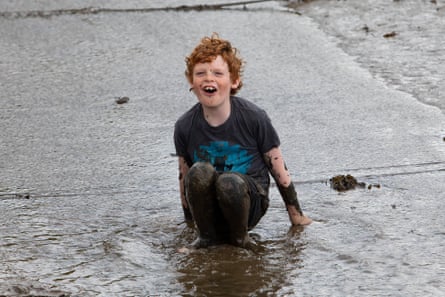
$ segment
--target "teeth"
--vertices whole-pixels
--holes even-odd
[[[212,87],[208,86],[210,87],[206,87],[205,86],[204,91],[211,93],[216,92],[216,88]]]

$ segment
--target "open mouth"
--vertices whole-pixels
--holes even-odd
[[[205,88],[204,86],[204,91],[207,93],[211,94],[216,92],[218,90],[214,87],[210,86],[206,86]]]

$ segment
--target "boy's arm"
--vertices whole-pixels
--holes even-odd
[[[179,156],[178,160],[179,166],[179,185],[181,201],[182,207],[184,212],[185,220],[188,221],[192,221],[192,215],[188,206],[185,195],[185,178],[188,172],[189,168],[184,158]]]
[[[284,161],[282,155],[281,151],[279,147],[275,147],[268,151],[264,156],[266,163],[278,187],[280,193],[286,205],[290,221],[294,225],[309,225],[312,221],[310,218],[304,215],[301,209],[298,201],[296,192],[289,173]]]

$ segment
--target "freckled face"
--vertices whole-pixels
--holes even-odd
[[[238,88],[239,80],[232,82],[230,76],[228,65],[221,56],[217,56],[214,60],[209,63],[199,63],[195,65],[193,72],[193,81],[191,86],[199,101],[204,107],[211,108],[218,107],[229,101],[231,88]]]

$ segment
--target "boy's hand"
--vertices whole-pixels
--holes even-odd
[[[290,221],[291,221],[292,225],[301,225],[303,226],[308,225],[312,223],[312,219],[302,214],[292,205],[287,205],[287,209]]]

